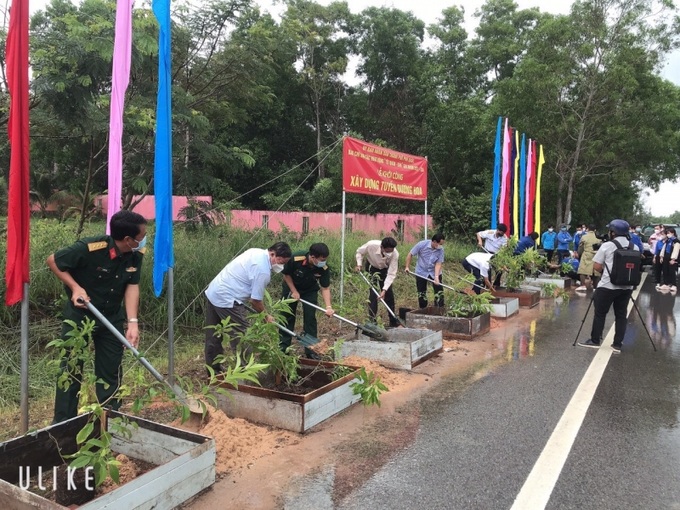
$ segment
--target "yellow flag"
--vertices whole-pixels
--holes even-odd
[[[535,231],[539,233],[539,237],[537,241],[537,245],[540,245],[541,223],[541,184],[542,168],[545,161],[544,157],[543,148],[540,144],[539,152],[539,156],[537,168],[536,184],[535,201]]]

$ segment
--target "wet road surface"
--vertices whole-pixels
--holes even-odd
[[[301,481],[283,498],[287,509],[483,509],[680,509],[680,343],[675,330],[680,310],[675,296],[657,293],[648,277],[637,298],[638,308],[658,350],[654,350],[635,308],[630,311],[622,354],[612,355],[607,336],[601,351],[571,346],[585,315],[580,340],[588,339],[593,312],[586,313],[592,294],[576,296],[561,306],[546,305],[537,320],[523,324],[496,347],[494,357],[471,384],[461,388],[459,379],[446,380],[417,403],[420,420],[415,440],[395,455],[362,486],[339,502],[334,499],[334,465]],[[608,334],[614,318],[611,311],[604,332]]]

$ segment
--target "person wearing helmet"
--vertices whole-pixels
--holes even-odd
[[[601,278],[593,295],[594,315],[590,338],[577,344],[584,347],[599,348],[607,314],[613,305],[615,317],[615,333],[612,348],[614,353],[620,353],[623,339],[625,334],[627,323],[627,306],[631,297],[633,286],[629,285],[616,285],[611,282],[609,270],[613,265],[614,253],[618,248],[614,242],[604,242],[593,258],[594,271],[601,272]],[[627,248],[631,242],[628,236],[629,232],[629,224],[625,220],[615,219],[607,225],[610,240],[618,242],[622,248]],[[639,251],[636,245],[634,250]]]

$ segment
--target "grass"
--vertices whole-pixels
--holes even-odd
[[[345,237],[345,259],[344,300],[342,307],[339,302],[341,238],[339,233],[322,230],[310,232],[305,237],[287,231],[277,235],[268,230],[255,233],[237,230],[224,225],[192,231],[176,228],[175,233],[174,299],[175,305],[175,368],[178,375],[202,374],[203,368],[203,291],[219,271],[240,252],[251,247],[265,248],[280,240],[288,242],[294,250],[306,250],[313,242],[325,242],[330,250],[328,264],[332,271],[331,286],[334,307],[339,314],[361,324],[368,320],[367,305],[369,290],[365,282],[352,272],[355,265],[354,255],[357,248],[373,237],[357,232]],[[60,324],[59,314],[66,297],[61,284],[44,265],[49,254],[75,241],[74,223],[59,223],[53,220],[33,220],[31,224],[31,281],[29,301],[29,357],[30,428],[37,428],[48,425],[52,417],[56,366],[51,362],[56,354],[44,346],[59,334]],[[20,397],[20,306],[0,307],[0,440],[19,435]],[[167,368],[167,296],[155,297],[152,290],[153,245],[149,247],[142,274],[140,317],[142,354],[163,374]],[[400,244],[400,274],[393,285],[397,307],[417,308],[417,302],[414,278],[403,274],[403,263],[412,244]],[[444,246],[446,259],[444,270],[448,273],[464,274],[458,262],[474,249],[472,244],[449,241]],[[319,318],[319,335],[338,335],[340,323]],[[281,297],[282,275],[274,275],[268,289],[274,298]],[[84,236],[99,235],[103,230],[102,222],[87,225]],[[4,238],[0,243],[0,265],[4,266],[6,247]],[[388,324],[388,313],[380,306],[380,323]],[[153,244],[154,227],[149,226],[149,245]],[[125,366],[128,373],[135,361],[126,358]],[[342,324],[345,335],[351,328]],[[3,278],[0,289],[5,294]]]

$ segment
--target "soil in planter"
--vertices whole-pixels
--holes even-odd
[[[270,373],[260,378],[261,387],[266,389],[299,395],[303,395],[309,393],[325,386],[333,382],[332,371],[322,367],[312,369],[302,365],[298,370],[299,378],[294,384],[290,385],[281,383],[277,384],[275,377]]]
[[[119,482],[117,485],[109,476],[97,490],[97,496],[105,494],[114,490],[124,485],[138,477],[155,468],[156,465],[139,459],[127,457],[125,454],[118,454],[115,459],[121,463],[118,467],[119,471]]]

